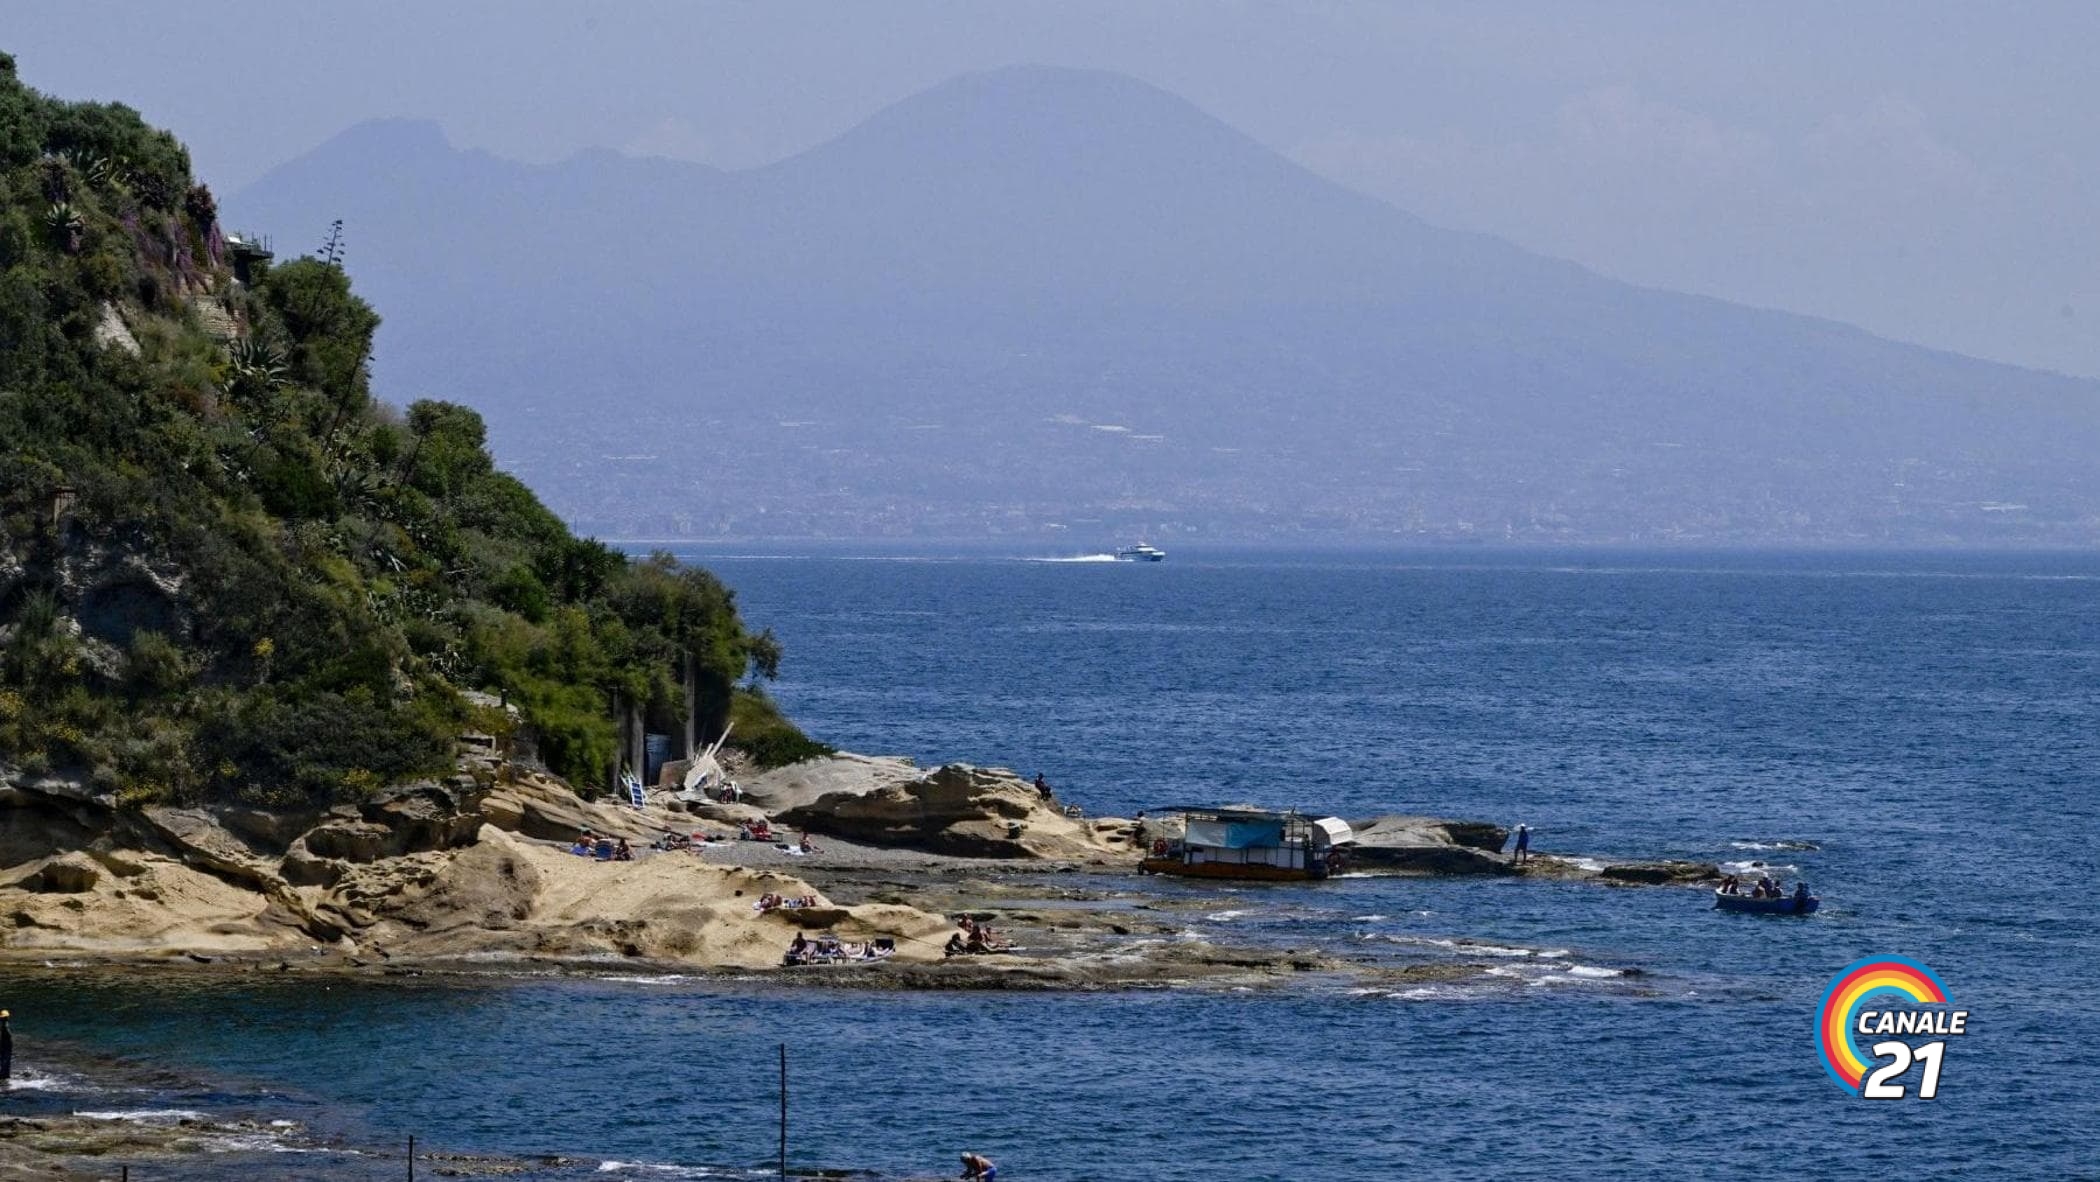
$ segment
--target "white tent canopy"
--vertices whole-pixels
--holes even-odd
[[[1336,846],[1354,842],[1353,830],[1347,822],[1335,817],[1328,817],[1312,821],[1314,832],[1313,840],[1315,845]]]

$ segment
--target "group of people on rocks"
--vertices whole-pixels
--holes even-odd
[[[812,908],[819,905],[819,897],[813,894],[788,898],[776,893],[765,893],[753,905],[754,909],[762,914],[778,909],[797,909]]]
[[[812,940],[798,930],[783,959],[783,963],[788,966],[881,960],[894,954],[894,941],[888,938],[872,938],[860,943],[845,943],[828,932]]]
[[[606,835],[597,835],[587,829],[569,849],[571,854],[595,859],[599,861],[634,861],[634,853],[627,839],[623,837],[616,839]]]
[[[1011,945],[1001,940],[993,929],[987,924],[981,924],[968,914],[959,917],[958,928],[944,946],[944,956],[949,957],[960,955],[984,954],[1011,950]]]
[[[702,830],[695,830],[690,835],[668,831],[654,841],[650,848],[659,851],[675,851],[679,850],[696,851],[719,839]]]

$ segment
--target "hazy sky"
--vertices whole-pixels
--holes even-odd
[[[31,84],[65,97],[125,100],[186,138],[206,179],[228,192],[349,125],[379,115],[434,117],[456,143],[541,161],[595,145],[741,167],[786,156],[838,132],[890,102],[963,71],[1026,62],[1099,67],[1133,74],[1180,94],[1310,167],[1444,224],[1487,231],[1634,281],[1835,317],[1891,336],[2004,360],[2100,377],[2100,4],[1879,2],[1710,5],[1673,0],[1399,3],[1106,0],[1083,3],[672,2],[191,0],[181,5],[4,0],[0,39]]]

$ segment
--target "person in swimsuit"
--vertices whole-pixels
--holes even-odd
[[[997,1175],[997,1165],[989,1159],[974,1153],[965,1153],[960,1156],[964,1167],[962,1178],[979,1182],[994,1182]]]

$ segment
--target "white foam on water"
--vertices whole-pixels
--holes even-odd
[[[1040,557],[1027,559],[1023,561],[1050,563],[1112,563],[1118,561],[1114,554],[1106,553],[1073,556],[1053,557]]]
[[[1722,862],[1718,868],[1725,874],[1753,878],[1763,875],[1771,875],[1778,878],[1798,877],[1800,872],[1798,867],[1790,864],[1772,864],[1757,860]]]
[[[1733,841],[1729,843],[1732,849],[1758,851],[1813,851],[1820,850],[1820,846],[1813,842],[1799,840],[1783,839],[1770,842],[1748,841]]]
[[[1521,947],[1463,941],[1442,941],[1446,946],[1463,953],[1509,958],[1529,958],[1541,955],[1537,950]]]
[[[596,979],[607,982],[646,985],[667,985],[683,983],[692,979],[681,974],[662,974],[660,975],[606,975]]]
[[[1539,950],[1467,940],[1392,934],[1360,933],[1358,939],[1375,940],[1404,945],[1433,947],[1464,954],[1509,958],[1538,958],[1561,957],[1569,954],[1567,949]]]
[[[1391,999],[1405,1001],[1436,1001],[1471,1000],[1478,996],[1477,992],[1456,986],[1446,985],[1430,985],[1416,987],[1386,994]]]
[[[656,1177],[705,1179],[733,1176],[707,1167],[681,1165],[665,1163],[631,1162],[608,1160],[601,1163],[597,1168],[597,1173],[619,1173],[638,1174]]]
[[[329,1151],[319,1148],[286,1144],[277,1133],[222,1133],[207,1138],[198,1143],[208,1152],[265,1152],[302,1154],[323,1153]]]
[[[1215,922],[1228,922],[1246,914],[1246,910],[1225,910],[1206,915],[1206,919]]]
[[[1590,979],[1605,979],[1619,977],[1625,975],[1623,970],[1577,964],[1568,966],[1568,975],[1572,977]]]
[[[6,1081],[6,1090],[59,1091],[85,1093],[100,1093],[109,1089],[88,1084],[80,1078],[66,1075],[32,1072],[14,1075]]]
[[[196,1110],[173,1109],[142,1109],[138,1110],[74,1111],[74,1116],[84,1119],[125,1122],[176,1122],[184,1120],[205,1120],[205,1114]]]
[[[1352,917],[1352,922],[1370,923],[1386,921],[1390,917],[1380,914],[1372,914]]]

